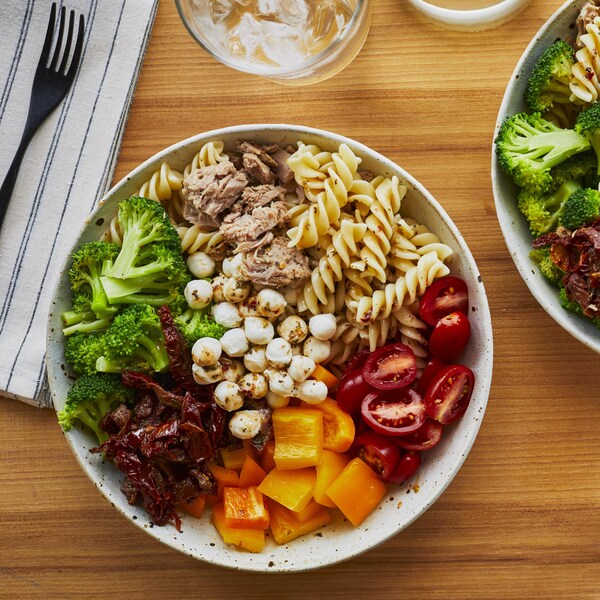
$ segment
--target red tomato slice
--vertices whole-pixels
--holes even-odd
[[[468,295],[468,290],[466,284],[462,279],[451,276],[447,276],[437,280],[428,287],[421,300],[419,313],[422,319],[429,324],[433,326],[443,317],[455,311],[460,311],[466,314],[469,308]]]
[[[360,458],[375,472],[382,481],[388,481],[390,477],[400,461],[401,451],[393,439],[378,434],[370,430],[368,430],[356,436],[351,449],[351,453]]]
[[[346,412],[352,415],[356,415],[360,413],[362,403],[366,395],[375,391],[373,387],[368,384],[365,380],[361,368],[358,368],[345,374],[339,384],[336,394],[336,400],[339,406]]]
[[[390,477],[389,482],[391,483],[400,484],[404,483],[412,477],[419,469],[421,462],[421,458],[419,452],[413,451],[407,451],[401,458],[396,468]]]
[[[472,371],[466,366],[455,364],[442,369],[433,380],[429,386],[425,395],[425,404],[427,415],[442,424],[448,424],[462,417],[468,406],[473,390],[475,377]]]
[[[369,349],[363,349],[350,359],[347,363],[345,369],[344,376],[348,373],[357,369],[362,369],[367,359],[371,353]]]
[[[361,408],[361,414],[364,421],[372,430],[383,435],[398,436],[409,433],[417,429],[423,424],[426,415],[424,403],[420,395],[411,389],[405,389],[400,391],[376,392],[367,395],[363,401]]]
[[[376,349],[367,359],[363,367],[363,374],[366,381],[375,388],[386,390],[398,389],[409,385],[416,377],[417,372],[415,355],[410,347],[401,343],[394,343]]]
[[[433,356],[426,366],[415,388],[418,393],[422,396],[424,396],[428,386],[435,374],[436,374],[443,368],[449,364]]]
[[[394,438],[397,445],[407,450],[412,450],[421,451],[430,449],[436,446],[441,441],[443,427],[440,423],[428,417],[423,425],[418,429],[407,435]]]
[[[471,330],[469,320],[465,314],[457,311],[450,314],[442,318],[438,321],[431,334],[429,341],[429,349],[434,356],[442,360],[450,362],[460,354],[467,344],[469,339]]]

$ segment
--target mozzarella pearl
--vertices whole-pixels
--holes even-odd
[[[214,365],[221,358],[222,348],[220,342],[213,338],[205,337],[197,340],[192,347],[192,358],[195,364],[202,366]]]
[[[193,280],[188,282],[184,290],[184,296],[190,308],[195,309],[201,309],[209,305],[213,298],[213,289],[211,283],[205,280]]]
[[[223,293],[224,297],[228,302],[239,303],[245,300],[250,295],[250,286],[247,282],[238,281],[232,277],[227,279],[226,283],[223,286]]]
[[[222,358],[220,361],[222,368],[223,374],[222,379],[236,383],[240,380],[240,378],[246,373],[243,364],[239,361],[226,358]]]
[[[292,357],[292,350],[289,342],[282,338],[275,338],[267,344],[266,351],[266,355],[267,359],[271,365],[277,368],[285,367],[290,364]]]
[[[239,280],[243,280],[242,266],[244,261],[244,254],[240,253],[229,259],[228,260],[228,267],[232,277]]]
[[[321,315],[316,315],[310,318],[309,323],[309,328],[311,335],[320,340],[330,340],[335,335],[337,328],[337,324],[335,316],[332,314],[319,314]]]
[[[223,302],[225,299],[223,293],[223,286],[228,280],[227,278],[221,275],[217,275],[219,276],[214,277],[211,282],[213,291],[213,302]]]
[[[269,390],[266,378],[262,374],[254,373],[249,373],[240,378],[239,385],[242,393],[254,399],[258,399],[264,397]]]
[[[303,382],[312,374],[316,367],[315,363],[311,358],[300,355],[293,356],[289,367],[288,368],[288,374],[292,377],[295,382]]]
[[[256,436],[260,431],[262,420],[259,411],[255,410],[240,410],[233,415],[229,422],[229,429],[232,435],[240,439],[250,439]]]
[[[241,328],[227,330],[220,340],[223,351],[231,357],[241,357],[248,351],[249,347],[248,341],[244,332]]]
[[[265,347],[259,346],[255,346],[249,350],[249,351],[244,357],[244,366],[250,371],[256,373],[263,373],[268,367],[268,360],[267,362]]]
[[[279,335],[291,344],[298,344],[304,340],[308,333],[308,327],[305,321],[301,317],[294,315],[286,318],[280,323],[277,329]]]
[[[261,317],[257,310],[257,300],[256,296],[250,296],[238,306],[241,315],[245,319],[249,317]]]
[[[212,365],[204,366],[200,366],[194,363],[192,366],[192,374],[195,382],[201,385],[206,385],[216,383],[222,379],[223,373],[222,366],[218,363]]]
[[[230,277],[232,276],[230,264],[229,265],[230,260],[229,258],[225,258],[222,262],[221,271],[226,277]]]
[[[247,338],[252,344],[265,345],[273,340],[274,334],[274,329],[272,324],[266,319],[259,317],[247,317],[244,322],[244,330]]]
[[[229,412],[237,410],[243,406],[244,398],[241,392],[240,386],[236,383],[229,381],[223,381],[218,384],[214,391],[214,397],[215,403],[223,409]]]
[[[270,319],[275,319],[283,313],[287,304],[285,299],[282,294],[272,289],[267,288],[260,291],[257,296],[257,309],[260,315]]]
[[[269,380],[269,387],[270,391],[277,395],[289,397],[295,395],[295,386],[294,381],[290,375],[286,372],[272,369],[265,372]]]
[[[215,271],[215,261],[207,254],[203,252],[196,252],[187,257],[187,267],[192,274],[199,279],[211,277]]]
[[[239,327],[242,321],[242,318],[236,306],[228,302],[221,302],[212,306],[212,314],[215,322],[227,328],[232,328]]]
[[[268,407],[273,410],[277,408],[282,408],[288,406],[290,399],[288,396],[283,396],[275,393],[271,391],[269,391],[266,396],[267,403]]]
[[[303,349],[303,354],[311,359],[318,364],[324,361],[329,357],[331,350],[331,342],[324,340],[320,340],[314,337],[310,337],[304,342]]]
[[[327,398],[328,390],[326,384],[320,381],[310,379],[298,384],[296,389],[297,397],[307,403],[314,404],[322,403]]]

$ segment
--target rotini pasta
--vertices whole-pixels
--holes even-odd
[[[600,82],[597,75],[600,71],[600,17],[596,17],[592,23],[588,23],[586,27],[587,33],[581,35],[579,39],[583,47],[576,52],[576,61],[572,69],[572,79],[569,85],[571,92],[570,101],[575,103],[586,104],[596,101],[600,90]]]

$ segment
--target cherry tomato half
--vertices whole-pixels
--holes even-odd
[[[448,363],[433,356],[426,366],[419,380],[418,380],[415,390],[422,396],[424,396],[428,386],[435,374],[436,374],[444,367],[448,365]]]
[[[383,481],[388,481],[400,461],[401,453],[400,449],[391,438],[380,435],[372,431],[368,430],[358,435],[354,441],[351,450],[352,454],[362,459],[378,476]]]
[[[363,367],[363,374],[366,381],[375,388],[386,390],[398,389],[409,385],[416,377],[417,372],[415,355],[410,347],[401,343],[395,343],[386,345],[375,350],[367,359]]]
[[[456,311],[440,319],[435,326],[431,334],[429,341],[429,347],[432,354],[439,359],[447,361],[451,361],[460,354],[467,344],[470,336],[470,324],[466,315],[462,312]]]
[[[435,281],[427,288],[421,300],[419,313],[422,319],[430,325],[435,326],[438,320],[451,313],[457,311],[467,313],[469,305],[468,298],[468,290],[465,283],[462,279],[451,276],[446,276]]]
[[[419,451],[431,449],[437,445],[441,439],[443,427],[440,423],[428,417],[421,427],[413,432],[407,435],[394,438],[394,441],[402,448],[409,450],[415,450]]]
[[[369,393],[364,399],[361,408],[361,414],[364,421],[372,430],[383,435],[396,436],[407,434],[417,429],[423,424],[426,415],[424,403],[420,395],[410,388],[401,390]]]
[[[430,384],[425,395],[425,404],[427,415],[442,424],[448,424],[460,418],[466,412],[473,390],[475,377],[472,371],[466,366],[455,364],[444,368],[439,372]]]
[[[349,360],[346,365],[344,375],[348,373],[357,369],[362,369],[367,359],[371,353],[369,349],[363,349],[351,358]]]
[[[358,368],[345,374],[339,384],[336,394],[336,400],[339,406],[346,412],[352,415],[356,415],[360,413],[362,403],[366,395],[375,391],[373,387],[368,384],[363,377],[362,368]]]
[[[398,465],[390,477],[389,482],[391,483],[400,484],[404,483],[412,477],[419,469],[421,462],[421,457],[418,451],[407,451],[400,459]]]

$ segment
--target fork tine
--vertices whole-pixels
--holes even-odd
[[[71,10],[70,13],[68,31],[65,46],[63,58],[59,67],[58,72],[62,74],[65,70],[67,65],[71,49],[71,45],[73,40],[74,20],[75,14],[74,10]]]
[[[84,38],[85,28],[85,20],[83,15],[80,15],[78,29],[77,39],[70,66],[66,76],[72,79],[74,76],[79,64],[82,52]]]
[[[44,66],[48,59],[55,27],[56,17],[56,11],[57,7],[56,3],[53,3],[52,6],[49,20],[45,39],[41,55],[43,59],[40,63],[44,62]]]
[[[61,6],[60,17],[59,30],[52,61],[49,67],[50,71],[55,71],[57,66],[62,44],[64,33],[65,16],[66,12],[65,6]]]

